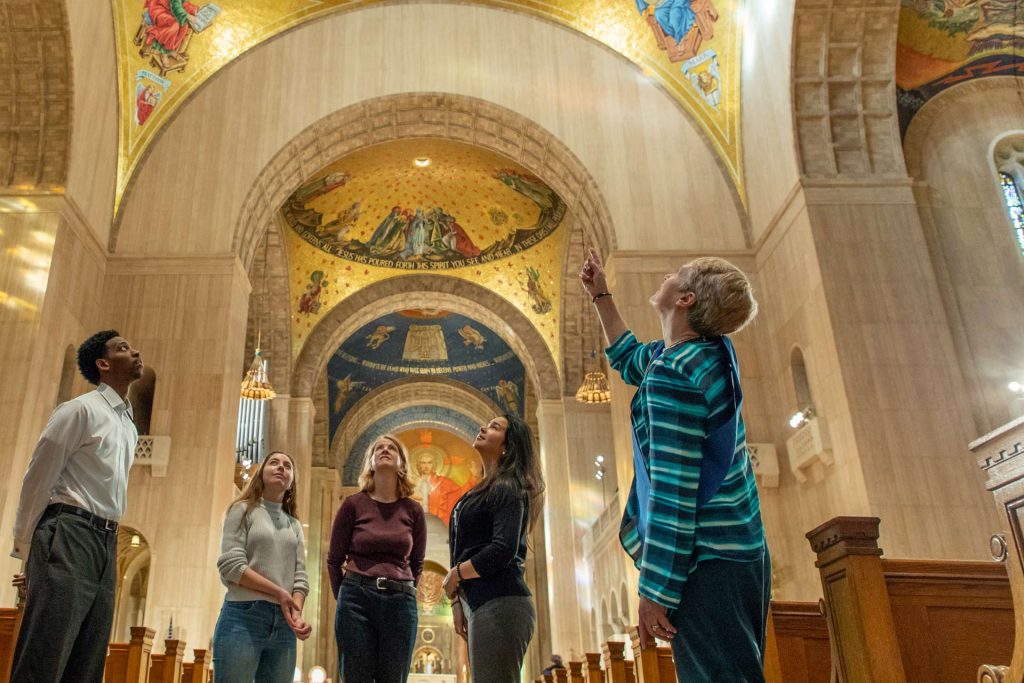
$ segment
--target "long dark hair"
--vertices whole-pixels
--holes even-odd
[[[531,530],[543,507],[545,486],[541,472],[539,460],[533,445],[532,433],[527,423],[516,415],[504,414],[507,424],[504,442],[504,455],[499,460],[494,473],[488,472],[486,477],[475,487],[476,491],[485,495],[496,486],[505,485],[527,496],[529,512],[528,526]]]

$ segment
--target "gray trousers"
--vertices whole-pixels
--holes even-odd
[[[116,532],[104,531],[87,520],[70,514],[47,511],[34,531],[27,569],[27,596],[24,614],[15,649],[10,682],[15,683],[102,683],[112,619],[116,584]]]
[[[508,596],[490,600],[473,611],[463,599],[463,608],[468,620],[468,645],[472,680],[476,683],[519,683],[521,679],[521,670],[526,651],[535,629],[536,617],[532,599],[526,596]]]

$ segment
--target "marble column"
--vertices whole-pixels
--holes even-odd
[[[574,552],[573,523],[569,481],[568,450],[565,413],[562,400],[538,400],[537,413],[541,463],[546,484],[546,504],[542,514],[546,551],[548,596],[536,596],[536,600],[547,599],[550,612],[552,652],[567,656],[569,652],[582,652],[582,644],[578,613],[579,600]]]
[[[296,397],[279,393],[271,402],[269,411],[268,452],[279,451],[287,453],[293,460],[296,470],[297,492],[296,509],[304,534],[308,564],[307,569],[310,591],[307,597],[309,608],[304,608],[304,614],[308,622],[312,618],[318,622],[316,607],[320,599],[319,567],[309,562],[310,548],[310,531],[312,520],[311,502],[317,482],[313,476],[312,460],[315,407],[311,397]],[[299,641],[297,648],[297,662],[304,662],[308,659],[315,659],[317,654],[316,640],[309,649],[310,641]],[[319,564],[319,546],[313,560]],[[319,539],[311,539],[315,544]]]
[[[966,445],[974,435],[972,412],[910,183],[842,183],[825,181],[804,186],[808,215],[846,398],[849,422],[871,514],[882,519],[880,542],[890,557],[986,558],[987,539],[998,523],[979,472],[972,462]]]
[[[137,529],[149,542],[152,554],[145,624],[164,634],[172,617],[181,637],[192,647],[208,647],[224,593],[216,567],[225,510],[233,496],[234,454],[240,383],[244,369],[239,365],[246,327],[249,284],[244,268],[233,254],[201,256],[156,258],[111,256],[107,267],[100,324],[117,328],[141,350],[147,363],[157,372],[151,433],[170,437],[170,460],[165,477],[155,477],[147,468],[133,467],[129,480],[128,510],[122,523]]]
[[[270,426],[268,436],[268,452],[279,450],[285,452],[293,458],[297,471],[298,490],[297,509],[301,519],[309,519],[310,488],[311,477],[315,408],[311,397],[295,397],[285,394],[278,394],[271,402],[269,413]]]
[[[8,556],[24,472],[42,429],[56,404],[93,388],[78,373],[75,357],[78,345],[99,328],[106,253],[72,202],[61,194],[0,195],[3,223],[0,233],[0,378],[0,441],[6,445],[0,452],[0,466],[9,474],[0,485],[0,542],[6,550],[0,553],[1,568],[8,576],[20,570],[21,562]],[[13,606],[15,597],[9,582],[0,582],[0,603]]]

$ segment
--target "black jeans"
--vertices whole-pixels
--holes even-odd
[[[764,683],[763,660],[766,626],[771,590],[771,562],[766,548],[763,560],[748,563],[720,560],[701,561],[689,575],[683,587],[680,608],[669,614],[670,620],[678,631],[672,641],[672,649],[679,683]]]
[[[418,619],[416,596],[404,592],[392,590],[382,590],[343,580],[338,597],[335,630],[338,647],[340,676],[345,683],[403,683],[409,675]]]
[[[25,610],[14,653],[11,679],[12,683],[64,682],[98,683],[102,681],[113,618],[114,596],[116,585],[116,532],[102,530],[86,520],[71,514],[47,511],[34,531],[26,573],[28,584]]]

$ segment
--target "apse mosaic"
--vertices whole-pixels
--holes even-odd
[[[182,103],[217,71],[254,46],[289,29],[333,13],[383,4],[386,0],[226,0],[193,3],[185,0],[111,0],[114,8],[120,106],[118,177],[115,199],[116,213],[131,177],[150,144]],[[531,0],[476,0],[474,3],[519,11],[567,26],[612,48],[638,66],[646,76],[658,83],[693,116],[727,169],[741,199],[745,198],[740,140],[741,0],[554,0],[542,3]]]
[[[408,449],[414,487],[413,497],[421,503],[426,511],[448,525],[451,512],[459,498],[479,482],[483,475],[483,466],[480,456],[466,439],[443,430],[425,427],[402,431],[396,435]]]
[[[348,411],[362,396],[392,381],[416,377],[442,377],[465,383],[486,395],[505,410],[518,415],[523,415],[525,370],[523,364],[508,345],[490,329],[467,317],[440,310],[409,310],[383,316],[362,327],[336,350],[327,365],[328,398],[330,433],[334,434]]]
[[[365,149],[333,164],[298,189],[286,201],[280,212],[286,224],[307,243],[322,251],[359,264],[407,270],[445,270],[486,264],[525,251],[551,235],[565,217],[566,205],[553,189],[522,168],[503,166],[501,158],[458,143],[433,141],[412,144],[404,142]],[[409,161],[409,151],[413,146],[424,154]]]
[[[562,261],[567,231],[559,229],[566,214],[566,205],[552,189],[525,170],[496,153],[444,139],[398,140],[358,151],[322,169],[293,193],[281,210],[291,274],[293,352],[297,355],[316,323],[344,298],[375,281],[416,272],[445,274],[485,286],[516,306],[541,334],[555,359],[559,357],[558,327]]]
[[[901,131],[904,135],[912,118],[927,101],[947,88],[972,79],[995,76],[1024,76],[1024,14],[1017,6],[1020,0],[902,0],[898,32],[896,70]]]
[[[356,485],[366,451],[373,440],[382,434],[389,433],[397,435],[423,429],[430,429],[436,432],[449,432],[456,438],[468,442],[476,437],[480,427],[476,421],[460,412],[447,407],[427,405],[422,405],[401,409],[385,415],[373,423],[360,434],[348,454],[341,454],[345,459],[342,468],[343,485],[348,486]],[[472,475],[474,466],[470,465],[471,458],[465,457],[459,464],[462,475],[452,477],[455,481],[464,483]],[[443,474],[450,471],[443,463],[436,470]]]

